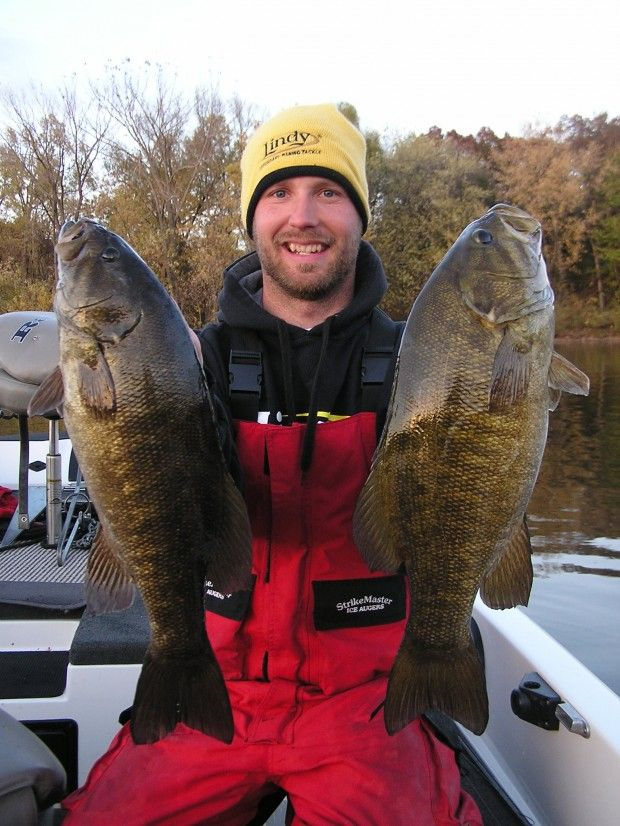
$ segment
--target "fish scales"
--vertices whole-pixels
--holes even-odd
[[[529,539],[524,517],[545,447],[549,409],[555,406],[560,390],[587,392],[587,378],[574,366],[563,362],[550,380],[551,365],[562,360],[553,353],[553,298],[542,257],[540,225],[522,210],[499,204],[464,230],[427,282],[413,306],[404,331],[387,422],[354,516],[354,537],[371,567],[393,571],[405,566],[410,585],[411,607],[403,640],[390,676],[384,712],[387,730],[392,734],[424,711],[440,709],[479,734],[486,727],[488,708],[483,667],[470,633],[471,612],[478,589],[491,607],[508,607],[527,602],[532,580]]]
[[[57,243],[59,275],[54,307],[59,320],[61,389],[57,377],[41,388],[42,405],[51,403],[45,395],[62,393],[63,416],[101,524],[90,557],[86,581],[87,607],[94,612],[122,609],[131,603],[134,583],[141,592],[149,618],[151,638],[136,691],[130,723],[135,742],[152,742],[164,736],[180,721],[226,742],[232,739],[232,716],[225,684],[205,631],[203,603],[204,578],[214,578],[227,590],[248,586],[251,536],[245,504],[226,468],[208,388],[185,322],[176,305],[147,266],[123,239],[90,220],[65,225]]]

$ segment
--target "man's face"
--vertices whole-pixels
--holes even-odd
[[[318,301],[331,296],[354,283],[356,262],[362,233],[361,219],[349,196],[341,186],[326,178],[301,176],[287,179],[267,188],[259,200],[254,213],[253,234],[263,273],[264,284],[271,279],[271,285],[290,298],[308,301]]]

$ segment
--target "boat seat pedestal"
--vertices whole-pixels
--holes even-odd
[[[19,426],[20,452],[18,494],[18,507],[0,544],[0,548],[10,544],[20,532],[28,529],[32,520],[47,506],[48,545],[54,547],[60,534],[61,494],[61,460],[58,448],[59,430],[59,415],[55,409],[43,415],[49,420],[49,447],[46,465],[47,470],[45,492],[28,487],[29,452],[28,405],[41,384],[57,367],[59,360],[58,325],[55,314],[51,312],[18,311],[0,315],[0,412],[18,417]]]

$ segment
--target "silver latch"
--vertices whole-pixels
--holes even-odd
[[[549,731],[558,731],[560,722],[570,733],[575,733],[585,738],[590,738],[590,729],[588,723],[572,705],[560,697],[550,685],[546,683],[538,672],[530,672],[524,676],[518,688],[511,692],[511,706],[514,713],[525,721]]]
[[[565,701],[557,705],[555,711],[555,715],[559,722],[568,729],[571,733],[575,733],[585,738],[590,738],[590,729],[588,723],[574,707],[569,703]]]

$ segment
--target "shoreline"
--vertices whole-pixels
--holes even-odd
[[[606,343],[613,344],[620,343],[620,333],[615,332],[611,333],[603,333],[599,334],[591,331],[577,330],[573,331],[564,331],[555,335],[554,341],[562,343]]]

